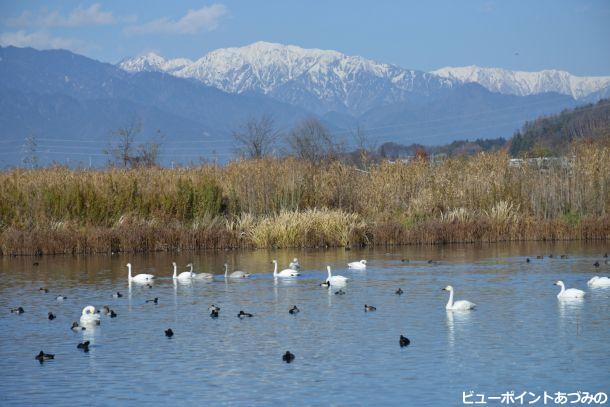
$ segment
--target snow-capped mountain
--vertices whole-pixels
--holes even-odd
[[[446,67],[430,72],[436,75],[464,83],[471,82],[478,83],[493,92],[523,96],[549,92],[555,92],[571,96],[576,99],[581,99],[610,86],[610,76],[600,77],[581,77],[573,75],[566,71],[554,70],[546,70],[534,72],[505,70],[500,68],[487,68],[475,66],[466,66],[464,67]]]
[[[378,106],[404,102],[420,96],[428,96],[441,89],[447,89],[463,83],[476,83],[493,92],[511,95],[525,96],[553,92],[570,96],[575,99],[598,98],[610,92],[610,77],[579,77],[564,71],[548,70],[536,72],[514,71],[497,68],[484,68],[475,66],[442,68],[428,73],[404,68],[330,50],[310,49],[266,42],[258,42],[242,47],[217,49],[194,61],[182,58],[167,60],[155,53],[151,53],[122,61],[118,66],[129,72],[155,71],[169,73],[178,77],[194,79],[229,93],[257,92],[271,96],[281,101],[321,114],[333,111],[358,115]]]
[[[193,61],[185,58],[176,58],[178,59],[167,60],[161,56],[153,52],[151,52],[137,57],[124,60],[119,64],[121,68],[129,72],[140,72],[145,71],[174,73],[183,69],[188,66],[192,65]]]
[[[454,81],[424,72],[404,69],[397,66],[377,62],[356,56],[348,56],[336,51],[300,48],[296,46],[259,42],[247,46],[215,50],[193,62],[184,59],[167,60],[154,53],[122,61],[119,66],[128,72],[155,71],[167,72],[179,77],[196,79],[207,85],[232,93],[257,92],[269,95],[284,102],[303,107],[317,113],[332,111],[360,114],[375,106],[404,101],[410,93],[428,94],[437,89],[451,87]]]

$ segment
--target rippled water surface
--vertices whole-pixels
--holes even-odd
[[[152,404],[205,405],[461,405],[463,390],[494,395],[507,391],[610,391],[610,289],[587,289],[586,281],[594,275],[610,275],[602,255],[608,248],[601,244],[574,243],[555,245],[517,245],[414,247],[364,250],[218,252],[80,257],[0,258],[0,405],[73,404],[100,405]],[[100,308],[107,304],[119,314],[114,320],[102,315],[100,327],[76,333],[69,329],[71,322],[78,320],[83,307],[90,304]],[[217,272],[215,281],[175,285],[170,277],[173,259],[183,266],[193,261],[196,272]],[[304,269],[298,279],[273,281],[270,261],[277,257],[284,266],[296,255]],[[319,286],[327,263],[338,273],[350,278],[345,296]],[[477,310],[470,312],[445,312],[447,294],[440,289],[451,283],[456,289],[456,298],[476,302]],[[559,302],[553,282],[559,279],[588,293],[582,302]],[[153,287],[128,286],[124,264],[131,261],[136,272],[151,272],[158,277]],[[221,273],[223,262],[254,274],[248,281],[225,281]],[[366,258],[370,264],[366,271],[347,271],[345,262]],[[55,354],[55,360],[40,364],[33,357],[41,350]],[[213,303],[221,307],[219,319],[209,318],[208,306]],[[297,356],[293,364],[283,364],[281,356],[288,349]],[[411,346],[402,349],[397,345],[400,333],[411,339]],[[76,349],[77,342],[91,340],[89,354]],[[255,315],[243,321],[235,316],[241,309]],[[21,305],[26,313],[16,316],[8,310]],[[376,306],[377,312],[364,313],[364,303]],[[296,304],[302,312],[291,316],[287,309]],[[170,326],[176,335],[169,340],[163,333]],[[51,322],[46,317],[50,310],[58,316]],[[405,291],[401,297],[393,294],[399,286]],[[124,294],[123,299],[111,297],[116,290]],[[158,296],[158,305],[144,302]],[[58,303],[56,296],[65,295],[69,299]],[[39,287],[49,288],[47,295],[38,291]],[[559,259],[558,254],[568,254],[569,259]]]

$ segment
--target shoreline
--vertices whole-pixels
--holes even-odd
[[[292,249],[296,250],[338,248],[347,250],[371,247],[440,246],[459,244],[484,244],[534,242],[567,242],[572,241],[601,242],[610,240],[610,216],[596,219],[585,219],[574,227],[560,221],[535,222],[526,220],[512,224],[505,224],[500,227],[485,222],[457,223],[423,222],[408,229],[401,225],[387,223],[348,232],[346,244],[324,240],[300,241],[296,244],[273,244],[260,246],[254,243],[251,237],[239,231],[230,231],[226,229],[203,229],[196,230],[186,227],[175,227],[169,230],[162,226],[154,227],[129,228],[129,233],[121,228],[74,228],[21,231],[12,229],[0,232],[0,257],[73,255],[180,252],[185,251],[226,251]]]

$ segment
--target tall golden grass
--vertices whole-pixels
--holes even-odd
[[[16,169],[0,173],[0,250],[3,255],[18,254],[72,253],[251,247],[315,247],[372,244],[400,244],[545,239],[608,239],[610,232],[610,147],[580,143],[575,145],[565,161],[542,168],[535,165],[509,166],[509,156],[502,152],[452,159],[433,164],[422,159],[406,163],[385,162],[371,166],[369,173],[340,162],[316,164],[291,158],[234,161],[224,166],[204,165],[192,168],[166,169],[162,168],[79,170],[57,167],[32,170]]]

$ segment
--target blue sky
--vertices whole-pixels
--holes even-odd
[[[268,0],[186,1],[37,1],[27,0],[10,2],[3,0],[0,4],[0,45],[32,46],[39,49],[66,48],[103,61],[115,63],[124,58],[153,50],[167,57],[186,57],[194,59],[216,48],[245,45],[260,40],[335,50],[415,69],[430,70],[446,66],[480,65],[524,70],[563,69],[579,75],[610,75],[610,1],[542,0],[518,1],[452,0],[412,1],[313,1]]]

